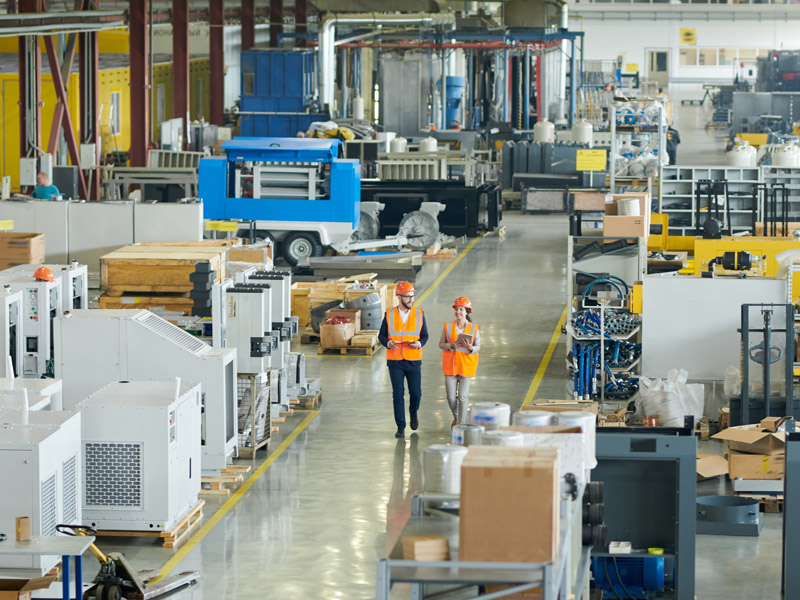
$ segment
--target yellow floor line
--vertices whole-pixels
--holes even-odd
[[[415,303],[417,305],[421,304],[428,296],[466,255],[482,238],[478,237],[472,240],[453,261],[436,279],[417,299]]]
[[[308,415],[304,419],[283,441],[274,452],[270,454],[258,468],[243,484],[212,516],[160,570],[160,574],[156,581],[167,576],[238,502],[243,496],[310,423],[321,411],[308,411]]]
[[[559,338],[561,334],[561,330],[566,322],[567,308],[565,307],[556,325],[555,329],[545,353],[523,401],[522,406],[528,405],[533,399],[540,385],[553,354]]]

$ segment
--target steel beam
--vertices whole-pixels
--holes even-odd
[[[65,90],[69,90],[70,78],[74,59],[77,34],[70,34],[67,39],[63,62],[62,60],[60,64],[59,71]],[[62,120],[66,111],[68,111],[68,105],[64,104],[59,97],[58,103],[55,108],[48,145],[48,153],[54,156],[59,139],[59,135],[62,124]],[[83,0],[76,0],[80,6]],[[55,86],[56,79],[54,75],[53,80]],[[50,61],[52,70],[52,58]]]
[[[172,22],[173,36],[173,79],[172,118],[183,118],[183,149],[187,148],[189,141],[189,124],[190,102],[189,98],[190,80],[189,57],[189,0],[173,0],[173,18]]]
[[[283,15],[283,4],[282,0],[270,0],[270,11],[269,42],[269,46],[276,49],[279,45],[279,37],[283,30],[283,25],[282,21]]]
[[[45,44],[54,85],[60,106],[63,106],[59,120],[63,123],[63,128],[68,150],[72,164],[78,168],[78,175],[79,193],[82,198],[87,198],[87,190],[83,172],[80,163],[80,153],[77,141],[75,136],[67,100],[66,87],[61,75],[60,65],[56,53],[55,45],[51,36],[45,36]],[[57,137],[57,133],[52,137]],[[55,149],[55,143],[52,148]]]
[[[99,66],[98,33],[80,33],[79,56],[80,107],[80,126],[81,144],[94,144],[94,165],[86,165],[88,173],[87,200],[100,200],[100,179],[98,170],[100,145],[99,140]],[[85,6],[94,6],[94,0],[86,0]]]
[[[209,122],[215,125],[222,126],[224,122],[224,91],[225,87],[224,74],[225,65],[224,56],[224,0],[209,0],[209,15],[210,37],[209,49],[210,59],[210,87],[209,91],[210,101],[210,109]]]
[[[243,51],[252,49],[255,45],[255,0],[242,0],[241,5],[241,48]]]
[[[137,2],[131,2],[129,6],[129,43],[130,65],[130,125],[131,131],[130,162],[131,166],[146,167],[149,138],[150,88],[148,63],[149,62],[148,30],[148,11],[150,0],[142,0]]]
[[[19,37],[19,93],[20,137],[20,157],[37,157],[41,147],[41,59],[38,47],[38,36]],[[38,0],[19,0],[18,9],[22,12],[38,12],[40,5]]]

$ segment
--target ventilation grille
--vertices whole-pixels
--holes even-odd
[[[101,507],[142,508],[142,443],[95,443],[87,442],[84,447],[85,455],[85,502],[87,506]]]
[[[77,483],[77,464],[76,455],[63,462],[62,469],[63,495],[63,521],[69,524],[78,522]]]
[[[57,512],[56,489],[56,475],[55,473],[41,483],[42,519],[42,535],[49,536],[57,535],[56,526],[58,522]]]
[[[209,345],[160,317],[152,313],[148,313],[143,317],[137,320],[147,328],[163,337],[172,341],[179,346],[196,355],[201,355],[203,350]]]

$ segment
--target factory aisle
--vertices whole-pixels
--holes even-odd
[[[410,495],[421,488],[420,453],[430,444],[449,441],[451,417],[445,398],[438,340],[444,321],[452,318],[451,304],[457,296],[466,295],[473,301],[475,322],[481,326],[483,344],[477,379],[471,390],[471,399],[504,401],[519,409],[564,308],[567,220],[563,217],[514,216],[506,216],[507,236],[481,238],[435,287],[431,286],[453,261],[426,261],[416,285],[428,325],[431,337],[424,352],[423,391],[419,433],[395,440],[390,384],[383,350],[373,357],[317,357],[314,345],[297,346],[307,354],[309,375],[323,378],[323,402],[320,414],[296,412],[280,430],[284,438],[292,425],[305,427],[289,445],[272,445],[272,454],[281,453],[244,495],[209,529],[208,524],[185,547],[176,551],[163,549],[147,538],[102,538],[101,549],[123,551],[138,569],[161,567],[173,556],[180,560],[172,572],[194,569],[201,571],[201,583],[172,595],[175,600],[197,599],[308,598],[345,598],[349,600],[374,598],[376,559],[385,556],[399,534],[410,509]],[[553,360],[556,381],[563,383],[563,355],[559,352]],[[212,499],[205,504],[207,519],[224,501]],[[96,561],[90,557],[85,561],[87,578],[96,574]],[[403,598],[402,586],[394,592]]]

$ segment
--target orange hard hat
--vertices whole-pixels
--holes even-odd
[[[33,277],[38,280],[47,281],[53,282],[54,280],[53,272],[49,268],[45,267],[40,267],[34,272]]]
[[[395,295],[402,295],[406,294],[415,293],[415,288],[410,282],[406,281],[402,281],[397,284],[395,291]]]
[[[466,297],[462,296],[463,297],[459,297],[454,301],[453,308],[459,307],[460,306],[465,308],[470,313],[472,309],[471,301]]]

